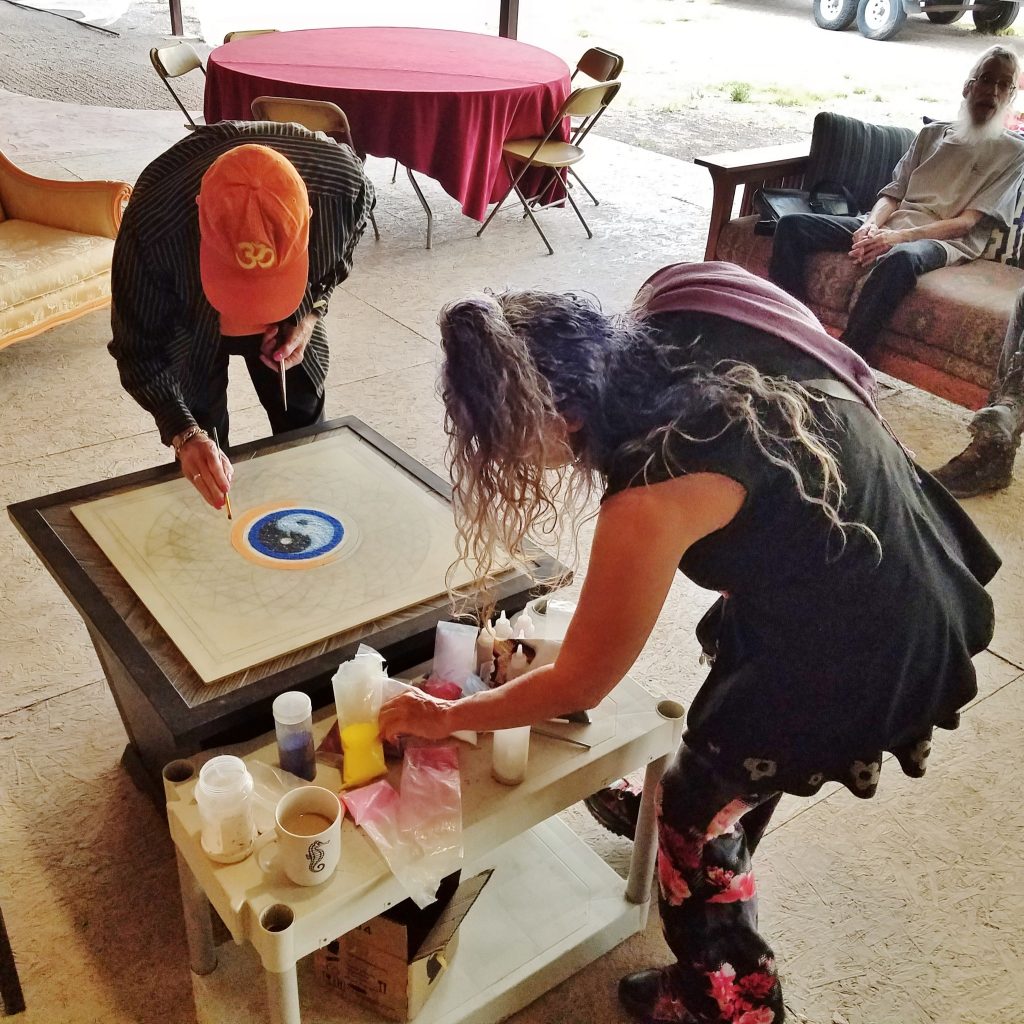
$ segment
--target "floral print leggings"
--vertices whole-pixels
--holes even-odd
[[[782,794],[744,791],[742,783],[722,777],[704,757],[683,744],[659,786],[657,802],[659,845],[657,863],[661,919],[666,941],[678,962],[664,973],[660,997],[650,1020],[675,1024],[780,1024],[784,1019],[782,995],[771,949],[757,932],[757,903],[751,857]]]

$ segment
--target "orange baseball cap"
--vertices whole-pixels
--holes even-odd
[[[204,174],[198,196],[200,237],[200,274],[206,298],[220,314],[221,334],[228,336],[260,335],[267,325],[280,322],[296,312],[307,287],[310,208],[306,186],[293,165],[285,157],[267,146],[245,143],[217,157]]]

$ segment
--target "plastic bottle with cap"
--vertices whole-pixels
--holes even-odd
[[[201,846],[211,860],[221,863],[235,863],[245,858],[252,851],[255,835],[252,800],[254,781],[243,760],[233,755],[219,755],[206,762],[202,767],[195,789],[195,796],[201,821]]]
[[[503,610],[494,623],[493,629],[494,641],[494,670],[492,678],[492,687],[498,686],[504,683],[508,677],[508,665],[515,648],[512,625]]]
[[[476,651],[476,661],[479,666],[479,676],[485,682],[490,682],[493,672],[494,642],[495,638],[489,622],[484,621],[477,638]]]
[[[313,781],[316,775],[316,764],[312,725],[312,705],[308,695],[298,691],[289,691],[279,695],[273,702],[273,712],[280,764],[281,768],[307,781]]]
[[[512,623],[515,637],[525,639],[531,639],[535,637],[536,633],[535,623],[529,613],[528,609],[524,608]]]
[[[525,652],[520,645],[516,649],[509,660],[506,681],[510,681],[525,673],[529,668],[529,660]]]

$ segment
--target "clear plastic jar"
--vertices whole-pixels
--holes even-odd
[[[309,696],[299,691],[289,691],[279,695],[273,702],[273,710],[280,768],[307,781],[314,781],[316,774],[316,764],[312,725],[312,708]]]
[[[201,846],[211,859],[220,863],[234,863],[242,860],[252,851],[255,835],[252,801],[254,782],[243,760],[233,755],[218,755],[203,765],[194,791],[202,825]]]

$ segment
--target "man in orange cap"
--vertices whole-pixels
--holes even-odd
[[[274,433],[310,425],[322,419],[329,353],[323,320],[333,288],[350,274],[353,254],[375,199],[358,157],[348,147],[294,125],[265,122],[224,122],[201,128],[156,159],[142,172],[125,214],[114,252],[112,279],[112,351],[125,389],[155,418],[163,442],[172,447],[185,475],[210,505],[221,508],[231,485],[231,465],[209,435],[215,431],[223,449],[228,445],[227,381],[230,355],[241,355]]]

